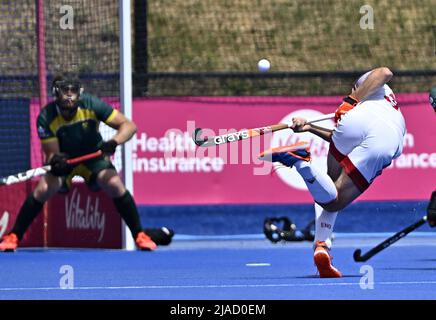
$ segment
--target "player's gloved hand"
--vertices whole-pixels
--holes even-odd
[[[342,104],[336,109],[335,114],[335,123],[336,123],[340,120],[343,115],[355,107],[359,101],[355,98],[352,96],[350,95],[346,97],[342,99],[344,100],[343,101]]]
[[[101,151],[105,154],[109,155],[113,155],[115,152],[118,145],[118,144],[114,139],[107,141],[102,144],[100,148]]]
[[[435,227],[436,225],[436,191],[433,191],[431,198],[431,199],[427,208],[427,221],[431,227]]]
[[[66,176],[71,173],[74,167],[74,165],[72,165],[67,162],[68,158],[65,154],[59,153],[61,154],[56,154],[50,159],[49,164],[51,167],[50,173],[54,175],[55,176]]]

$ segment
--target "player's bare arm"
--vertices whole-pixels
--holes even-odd
[[[55,138],[55,140],[48,142],[42,144],[42,149],[45,156],[45,162],[48,164],[54,155],[59,153],[60,152],[59,145],[58,141]]]
[[[311,133],[316,135],[326,141],[329,142],[331,141],[332,134],[333,130],[332,130],[314,125],[312,124],[310,124],[310,128],[308,131]]]
[[[295,117],[297,118],[293,118],[293,123],[291,127],[294,132],[309,132],[316,135],[325,140],[328,142],[330,142],[332,134],[332,130],[318,126],[313,124],[307,123],[307,120],[303,118]]]
[[[117,133],[111,139],[116,141],[118,145],[122,144],[131,139],[136,132],[137,128],[135,124],[124,116],[122,113],[118,112],[116,115],[107,125],[116,130],[117,130]]]
[[[375,69],[370,73],[368,77],[357,89],[352,91],[352,95],[357,101],[361,101],[370,96],[385,84],[389,82],[392,78],[393,74],[389,68],[385,67],[381,67]]]

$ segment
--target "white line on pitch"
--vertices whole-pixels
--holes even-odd
[[[249,267],[260,267],[271,266],[271,264],[269,263],[247,263],[246,266]]]
[[[303,287],[326,286],[358,286],[361,284],[357,283],[344,282],[330,283],[321,282],[319,283],[305,283],[298,284],[294,283],[284,284],[259,284],[221,285],[154,285],[132,286],[119,286],[97,287],[75,287],[72,289],[63,289],[59,287],[45,287],[23,288],[0,288],[0,291],[47,291],[58,290],[67,292],[77,290],[114,290],[137,289],[171,289],[212,288],[251,288],[260,287],[258,288],[267,287]],[[422,284],[426,285],[431,284],[436,285],[436,281],[412,281],[408,282],[404,281],[396,282],[393,281],[389,282],[374,282],[374,286],[381,285],[418,285]]]

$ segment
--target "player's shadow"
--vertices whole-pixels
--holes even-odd
[[[253,276],[247,277],[231,277],[228,279],[235,279],[242,280],[240,279],[247,280],[260,280],[258,279],[266,280],[264,279],[271,280],[277,280],[296,279],[320,279],[319,275],[315,275],[297,276],[288,276],[284,275],[286,276],[277,276],[271,277],[265,276],[257,277]],[[342,278],[360,278],[363,276],[361,275],[342,275]]]
[[[320,278],[319,275],[308,275],[306,276],[301,276],[293,277],[291,278],[302,279],[333,279],[331,278]],[[342,275],[342,278],[360,278],[363,276],[361,275]],[[338,279],[340,279],[339,277]]]
[[[424,262],[436,262],[436,259],[418,259],[415,261]]]
[[[5,252],[8,253],[41,253],[45,253],[45,254],[49,252],[49,249],[41,248],[19,248],[14,252]]]
[[[392,268],[380,268],[380,270],[395,271],[436,271],[436,267],[429,267],[423,268],[418,267],[414,268],[415,267],[408,267],[394,268],[390,267]]]

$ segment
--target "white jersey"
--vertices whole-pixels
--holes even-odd
[[[381,174],[382,170],[387,166],[402,153],[404,136],[406,132],[405,121],[400,111],[394,94],[390,87],[386,84],[374,93],[357,104],[355,108],[344,114],[333,132],[330,151],[335,158],[341,165],[359,189],[363,192],[377,176]],[[370,71],[359,78],[354,85],[356,89],[366,80]]]
[[[385,84],[370,96],[366,98],[362,101],[356,106],[363,107],[375,117],[380,118],[386,123],[386,125],[395,127],[395,128],[401,136],[405,136],[406,130],[405,121],[399,109],[398,103],[394,94],[391,88],[386,84]],[[361,76],[356,82],[354,87],[357,89],[367,78],[371,72],[371,71]],[[393,109],[397,110],[398,112],[393,111]]]

